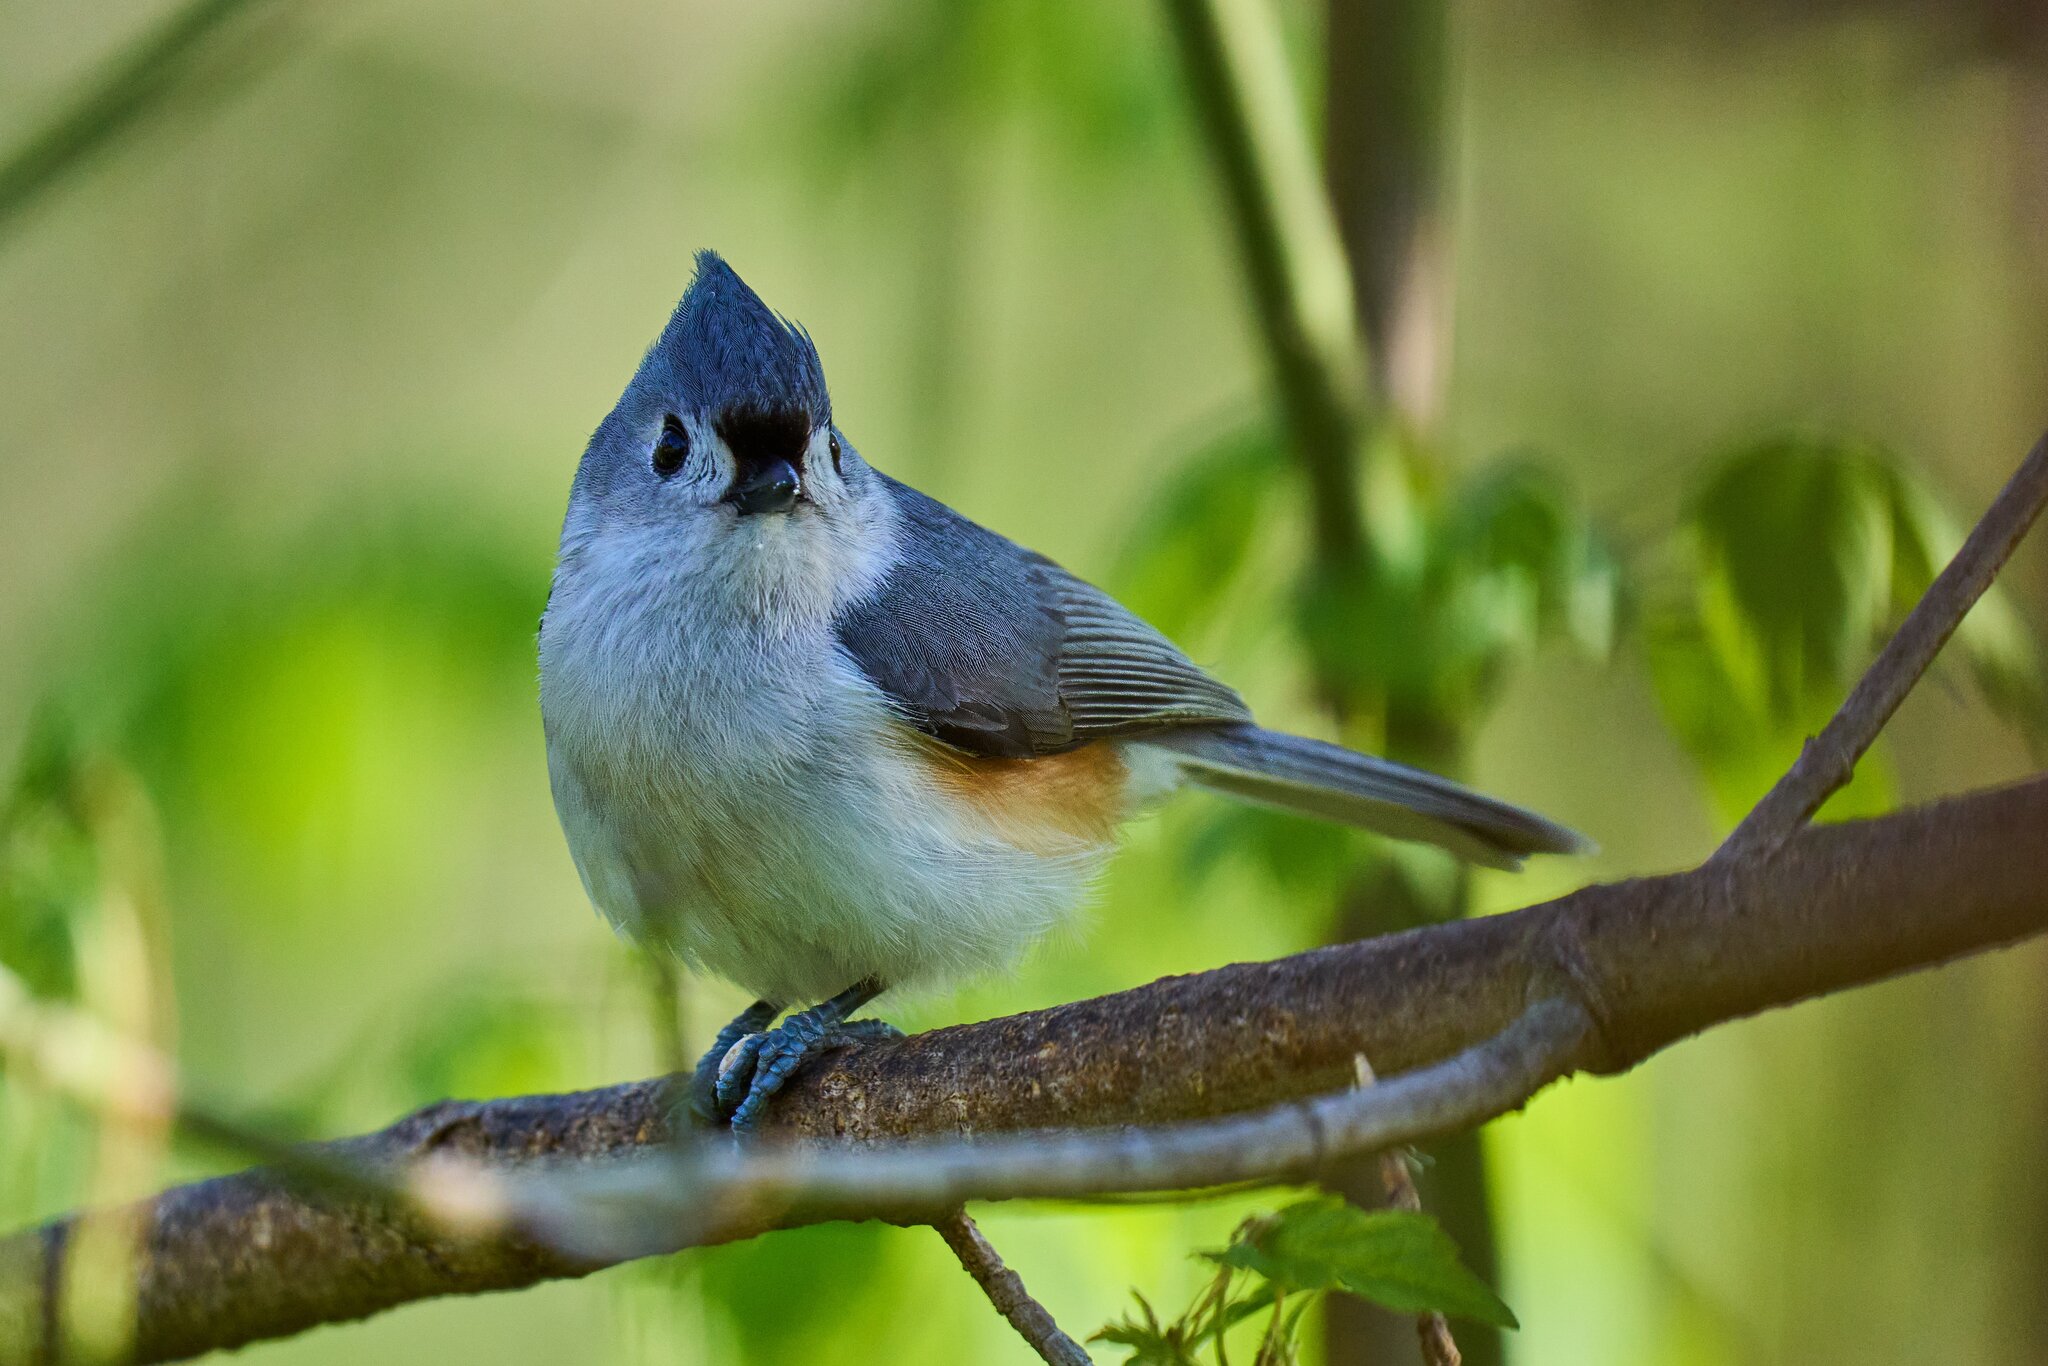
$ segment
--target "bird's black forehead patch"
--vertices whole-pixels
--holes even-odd
[[[811,413],[798,405],[739,404],[718,414],[714,422],[714,429],[741,465],[772,459],[785,459],[801,467],[803,454],[815,425]]]

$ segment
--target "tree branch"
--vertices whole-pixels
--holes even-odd
[[[1993,580],[2048,502],[2048,435],[2041,437],[1955,555],[1926,592],[1820,734],[1808,741],[1796,763],[1730,833],[1716,857],[1733,857],[1770,852],[1810,818],[1830,796],[1850,780],[1856,764]]]
[[[1575,1003],[1536,1012],[1528,1029],[1551,1030],[1582,1008],[1593,1027],[1566,1047],[1568,1064],[1609,1073],[1710,1025],[2048,930],[2048,881],[2040,877],[2039,838],[2048,825],[2048,777],[1876,819],[1802,830],[1768,860],[1718,861],[1682,874],[1590,888],[1523,911],[1177,978],[1097,999],[842,1052],[803,1072],[771,1110],[770,1132],[790,1137],[874,1139],[995,1134],[1059,1126],[1153,1124],[1234,1114],[1343,1087],[1360,1052],[1395,1074],[1365,1094],[1420,1108],[1407,1123],[1351,1132],[1343,1141],[1385,1147],[1519,1103],[1514,1086],[1468,1093],[1469,1106],[1423,1112],[1445,1074],[1412,1072],[1496,1035],[1546,997]],[[308,1197],[259,1169],[174,1189],[153,1201],[138,1300],[138,1360],[168,1360],[360,1316],[429,1296],[512,1288],[594,1270],[620,1249],[569,1248],[556,1239],[448,1237],[412,1212],[337,1195]],[[1068,1134],[971,1146],[998,1167],[932,1181],[929,1157],[893,1147],[826,1155],[814,1145],[709,1155],[688,1212],[701,1242],[827,1217],[940,1217],[967,1198],[1069,1194],[1121,1188],[1074,1161],[1126,1136]],[[633,1172],[664,1140],[662,1084],[646,1081],[594,1092],[433,1106],[378,1134],[320,1147],[322,1159],[395,1174],[433,1157],[482,1162],[507,1179],[531,1222],[585,1231],[585,1222],[532,1206],[568,1165],[580,1195]],[[70,1220],[0,1242],[0,1357],[35,1361]],[[1238,1115],[1138,1140],[1162,1145],[1175,1162],[1132,1161],[1127,1188],[1196,1181],[1222,1168],[1180,1162],[1189,1151],[1223,1152],[1273,1116]],[[1522,1097],[1558,1069],[1539,1063],[1560,1035],[1519,1060]],[[1275,1160],[1311,1166],[1318,1158],[1302,1121]],[[895,1176],[926,1183],[907,1192],[862,1183]],[[1295,1111],[1328,1125],[1328,1095]],[[653,1242],[676,1246],[690,1230],[670,1224]],[[645,1218],[620,1231],[647,1239]]]
[[[833,1219],[881,1217],[899,1223],[937,1221],[969,1199],[1004,1200],[1194,1189],[1240,1182],[1310,1180],[1340,1158],[1461,1131],[1514,1108],[1575,1065],[1591,1026],[1580,1007],[1552,997],[1533,1004],[1499,1034],[1449,1058],[1373,1087],[1299,1099],[1251,1113],[1137,1128],[1024,1130],[973,1140],[927,1139],[856,1145],[807,1143],[742,1146],[716,1141],[646,1154],[582,1174],[547,1173],[505,1184],[505,1227],[580,1259],[604,1263],[746,1237],[766,1230]]]
[[[1092,1366],[1086,1350],[1059,1327],[1042,1305],[1028,1293],[1020,1277],[1005,1266],[998,1253],[963,1209],[935,1222],[934,1226],[998,1311],[1050,1366]]]

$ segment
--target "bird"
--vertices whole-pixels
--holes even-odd
[[[1185,785],[1442,848],[1478,864],[1514,868],[1526,854],[1582,852],[1586,842],[1560,824],[1439,777],[1328,743],[1260,728],[1241,696],[1102,590],[879,470],[838,426],[818,349],[808,331],[769,308],[718,253],[700,252],[683,298],[585,449],[573,479],[538,649],[549,786],[586,895],[617,930],[651,951],[736,983],[757,1000],[717,1036],[685,1083],[694,1121],[745,1132],[801,1064],[821,1051],[897,1033],[855,1013],[887,989],[929,988],[1002,969],[1082,904],[1128,821]]]

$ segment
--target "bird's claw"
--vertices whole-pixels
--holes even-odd
[[[751,1033],[738,1040],[724,1054],[717,1065],[715,1087],[717,1113],[721,1118],[730,1119],[750,1089],[760,1056],[769,1045],[770,1039],[783,1033],[781,1029]]]
[[[716,1101],[718,1113],[729,1117],[730,1127],[736,1131],[751,1130],[767,1104],[803,1062],[816,1054],[849,1044],[902,1037],[902,1032],[878,1018],[839,1023],[808,1011],[797,1014],[776,1029],[749,1034],[733,1043],[724,1053],[717,1068]]]
[[[775,1017],[777,1008],[766,1002],[756,1002],[722,1029],[709,1049],[694,1068],[688,1083],[687,1098],[687,1119],[697,1127],[721,1126],[727,1116],[719,1101],[718,1083],[726,1061],[740,1042],[758,1035]]]

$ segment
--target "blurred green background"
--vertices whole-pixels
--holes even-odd
[[[1123,593],[1244,691],[1268,723],[1330,731],[1287,600],[1305,533],[1298,479],[1262,431],[1268,369],[1162,15],[1145,3],[388,4],[323,7],[258,0],[184,52],[163,95],[81,167],[0,206],[0,747],[18,772],[0,853],[0,958],[52,997],[121,996],[91,825],[62,795],[80,762],[134,775],[163,857],[162,893],[138,897],[160,950],[154,1024],[204,1096],[315,1134],[355,1132],[429,1100],[601,1085],[656,1068],[640,967],[586,906],[548,804],[532,637],[574,460],[686,283],[690,251],[711,245],[819,340],[844,428],[876,464]],[[1465,775],[1593,834],[1599,856],[1475,880],[1479,910],[1699,860],[1834,697],[1948,534],[1986,504],[2048,413],[2048,26],[2024,3],[1465,3],[1447,13],[1434,322],[1385,349],[1441,555],[1504,570],[1409,605],[1445,637],[1411,654],[1458,715]],[[2048,1113],[2048,959],[2038,945],[1720,1030],[1615,1081],[1575,1081],[1486,1133],[1514,1363],[2048,1360],[2048,1186],[2035,1155]],[[824,1227],[488,1300],[434,1303],[246,1352],[250,1363],[1030,1361],[929,1231]],[[1044,1005],[1327,938],[1343,858],[1382,856],[1236,817],[1195,795],[1141,826],[1086,919],[1007,978],[890,1009],[909,1028]],[[2048,554],[2019,556],[1998,618],[1907,704],[1852,809],[2006,780],[2031,770],[2024,622],[2048,617]],[[1069,1330],[1092,1330],[1140,1290],[1177,1307],[1251,1199],[1174,1209],[990,1208],[987,1232]],[[0,7],[0,148],[17,145],[178,6],[22,2]],[[88,1120],[0,1078],[0,1221],[13,1226],[110,1194]],[[1326,41],[1326,15],[1299,1],[1278,6],[1311,125],[1378,89]],[[688,986],[693,1043],[743,1003],[722,983]],[[1552,528],[1534,557],[1501,551],[1508,505]],[[215,1158],[176,1150],[159,1177],[194,1175]]]

